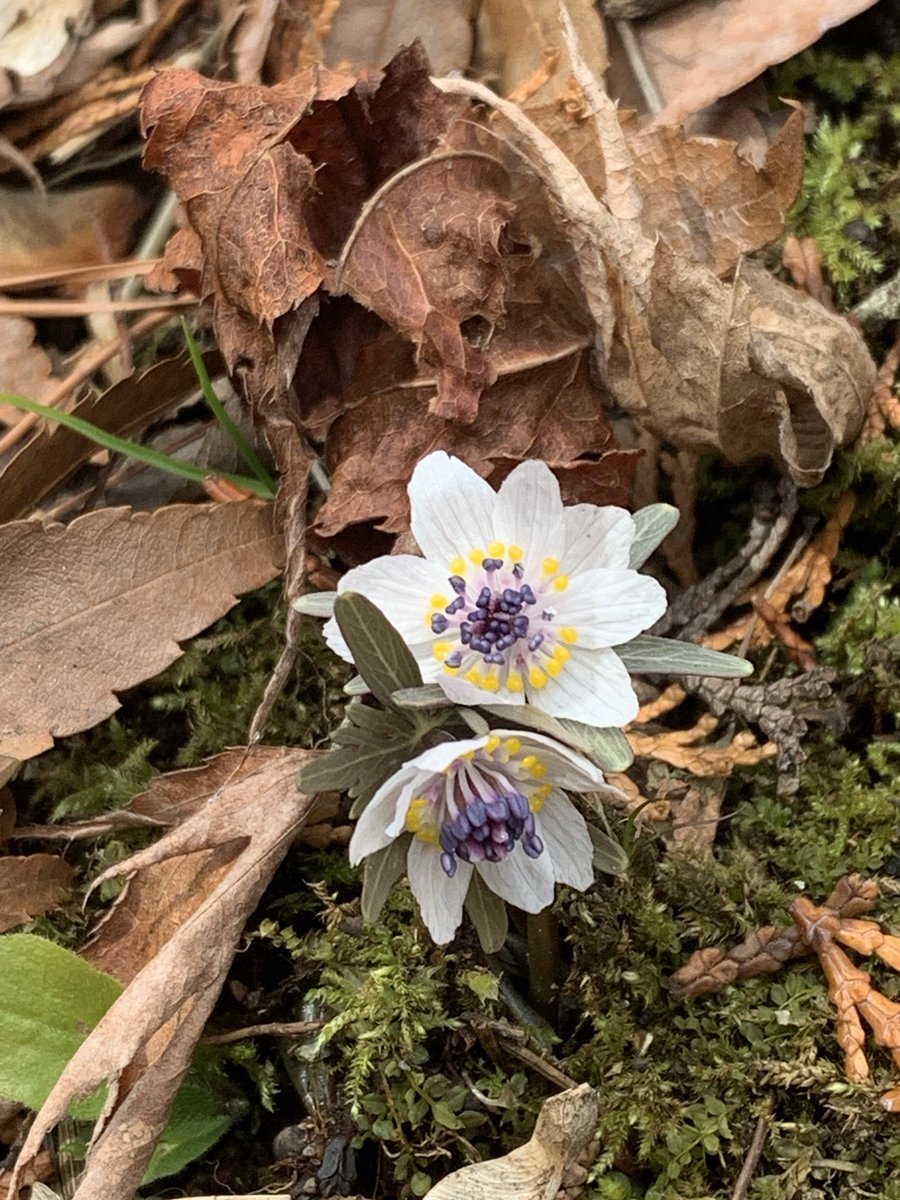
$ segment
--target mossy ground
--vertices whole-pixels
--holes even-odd
[[[820,901],[848,871],[877,876],[883,890],[877,918],[900,930],[900,810],[896,780],[900,758],[900,607],[896,520],[900,458],[897,444],[880,442],[842,456],[824,485],[803,500],[819,519],[851,485],[859,498],[826,602],[808,627],[822,662],[834,666],[845,719],[840,732],[813,733],[798,794],[779,797],[773,769],[738,772],[730,781],[712,861],[669,855],[649,832],[638,835],[625,880],[601,879],[587,896],[564,892],[558,904],[568,968],[553,1053],[567,1074],[596,1084],[601,1099],[601,1155],[588,1197],[699,1200],[729,1197],[760,1115],[768,1121],[769,1135],[748,1195],[753,1200],[900,1199],[900,1120],[879,1108],[878,1091],[898,1081],[886,1052],[873,1049],[871,1084],[846,1083],[825,984],[814,960],[799,961],[699,1000],[677,1001],[667,979],[698,946],[736,943],[759,925],[788,923],[788,905],[800,892]],[[522,1140],[549,1085],[478,1030],[485,1015],[529,1023],[499,999],[494,973],[468,929],[449,952],[434,948],[421,928],[408,890],[397,888],[379,924],[366,928],[357,919],[359,876],[338,850],[291,852],[256,916],[218,1014],[235,1025],[254,1021],[252,997],[264,1002],[267,1020],[294,1019],[310,1003],[330,1019],[321,1048],[307,1042],[282,1055],[263,1041],[243,1065],[251,1112],[209,1159],[182,1180],[188,1191],[255,1190],[271,1164],[270,1139],[277,1128],[300,1119],[311,1066],[330,1081],[331,1101],[360,1149],[360,1191],[386,1197],[422,1194],[434,1179],[478,1153],[494,1155]],[[126,694],[118,716],[38,759],[13,786],[21,815],[29,821],[81,817],[121,807],[157,772],[187,766],[241,741],[281,646],[280,594],[274,585],[246,599],[162,676]],[[851,106],[819,129],[793,228],[817,237],[842,304],[852,302],[898,264],[896,157],[883,155],[884,138],[900,124],[900,59],[866,55],[853,65],[823,49],[790,64],[776,83],[782,94],[812,75],[820,94]],[[291,684],[272,715],[267,742],[321,745],[339,716],[345,672],[310,629]],[[703,569],[732,553],[739,538],[746,492],[734,475],[713,469],[702,479]],[[74,849],[83,882],[136,847],[132,834]],[[76,899],[36,927],[70,945],[80,944],[87,924]],[[523,956],[514,934],[503,966],[513,985],[522,987]],[[900,978],[875,965],[876,986],[900,1000]],[[538,1049],[548,1046],[539,1021],[531,1027]],[[795,670],[781,657],[774,669]]]

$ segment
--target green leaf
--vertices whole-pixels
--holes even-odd
[[[623,847],[614,839],[605,833],[588,824],[588,830],[593,846],[593,865],[595,869],[601,872],[618,877],[622,877],[627,874],[629,863],[628,857]]]
[[[464,906],[475,928],[484,952],[490,954],[497,953],[502,947],[508,934],[508,915],[505,902],[487,887],[480,874],[474,870],[471,880]]]
[[[676,639],[654,637],[649,635],[639,635],[630,641],[613,648],[631,674],[678,674],[732,678],[744,677],[752,673],[753,667],[749,661],[736,655],[726,654]]]
[[[580,744],[587,748],[583,751],[587,757],[603,770],[619,772],[627,769],[635,760],[630,744],[621,729],[613,727],[605,728],[591,726],[564,717],[559,723],[570,736],[576,738]]]
[[[360,674],[377,699],[387,707],[394,707],[391,694],[398,689],[420,687],[423,681],[417,662],[404,641],[378,608],[362,595],[350,592],[339,594],[335,602],[334,615]]]
[[[0,1094],[36,1109],[41,1107],[72,1056],[123,991],[122,985],[68,950],[33,934],[10,934],[0,938]],[[144,1182],[175,1172],[211,1146],[241,1113],[225,1098],[230,1086],[221,1070],[192,1066],[174,1101],[172,1113],[151,1161]],[[86,1099],[71,1105],[70,1114],[77,1119],[95,1119],[101,1111],[105,1091],[103,1087]]]
[[[33,934],[10,934],[0,938],[0,1094],[38,1110],[61,1075],[66,1064],[124,989],[117,980],[99,971],[72,952]],[[73,1115],[79,1118],[95,1118],[103,1107],[100,1092],[73,1107]]]
[[[397,881],[405,873],[410,837],[402,836],[395,840],[388,846],[367,857],[364,866],[361,908],[363,919],[367,922],[373,922],[377,919],[392,888]]]
[[[204,361],[186,319],[182,316],[181,323],[191,359],[206,402],[221,426],[230,438],[258,481],[267,489],[270,495],[274,497],[279,487],[261,461],[254,448],[244,436],[228,413],[214,389]]]
[[[499,983],[497,978],[492,972],[482,968],[460,971],[458,979],[466,986],[482,1001],[492,1000],[496,1001],[499,996]]]
[[[333,591],[322,591],[307,593],[295,599],[292,603],[293,608],[305,615],[316,617],[330,618],[333,614],[335,601],[338,593]]]
[[[0,393],[0,402],[7,403],[63,425],[88,438],[100,446],[171,474],[201,483],[214,473],[259,497],[274,500],[275,492],[272,488],[256,479],[226,472],[213,472],[208,468],[180,460],[137,442],[114,435],[79,417],[54,407],[47,406],[12,393]]]
[[[333,750],[308,764],[298,776],[298,787],[308,793],[331,790],[346,791],[353,797],[368,800],[383,782],[414,755],[421,734],[418,726],[413,724],[401,714],[374,708],[358,702],[348,705],[343,722],[332,736]]]
[[[636,569],[640,568],[678,522],[680,514],[678,509],[670,505],[659,503],[642,508],[633,514],[636,528],[636,535],[631,547],[629,559],[629,567]]]

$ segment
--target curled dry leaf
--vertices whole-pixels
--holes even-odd
[[[203,769],[193,772],[192,786],[203,803],[188,818],[153,845],[104,872],[97,881],[128,874],[142,889],[141,903],[130,907],[128,890],[120,904],[126,913],[110,922],[108,957],[94,950],[108,966],[120,952],[128,985],[68,1064],[34,1122],[17,1162],[13,1193],[48,1132],[64,1117],[72,1099],[89,1095],[99,1084],[108,1083],[108,1098],[95,1132],[86,1170],[72,1200],[129,1200],[139,1185],[195,1045],[222,986],[244,926],[306,815],[312,801],[296,789],[295,777],[311,754],[300,749],[251,750],[231,781],[222,782],[221,764],[213,760],[212,785],[203,781]],[[145,923],[160,916],[172,898],[166,889],[174,886],[177,903],[161,932],[155,934]]]
[[[565,1174],[593,1139],[597,1125],[598,1105],[596,1094],[589,1084],[581,1084],[546,1100],[542,1106],[531,1140],[523,1146],[500,1158],[467,1166],[446,1177],[427,1193],[428,1200],[552,1200],[556,1195]]]
[[[895,432],[900,429],[900,400],[896,393],[897,372],[900,367],[900,336],[886,355],[879,369],[875,386],[873,390],[860,440],[866,442],[885,437],[888,430]]]
[[[74,875],[73,868],[61,858],[52,854],[37,853],[26,856],[0,858],[0,933],[26,923],[55,906],[71,883]]]
[[[124,184],[106,183],[42,194],[32,190],[0,188],[0,272],[28,274],[105,262],[123,256],[130,247],[133,229],[142,212],[143,202],[134,189]]]
[[[114,693],[156,674],[180,655],[179,640],[192,636],[230,610],[237,596],[270,580],[279,572],[279,540],[272,530],[270,505],[259,502],[213,505],[174,505],[149,514],[115,508],[86,514],[67,527],[25,520],[0,527],[0,646],[3,668],[0,684],[0,755],[22,760],[49,748],[53,739],[93,726],[120,706]]]

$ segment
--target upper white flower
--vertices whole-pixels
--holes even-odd
[[[385,847],[405,831],[413,834],[407,858],[407,874],[424,920],[435,942],[448,943],[459,925],[473,870],[501,899],[536,914],[553,902],[556,881],[584,890],[593,880],[591,839],[584,820],[561,788],[583,791],[607,786],[600,771],[580,755],[542,735],[497,729],[488,736],[440,744],[413,758],[379,788],[359,819],[348,849],[353,864]]]
[[[406,641],[419,664],[425,682],[438,682],[451,699],[461,704],[529,702],[549,714],[603,727],[623,725],[635,717],[639,706],[625,666],[611,647],[628,641],[654,623],[666,609],[666,595],[659,583],[627,566],[636,524],[625,509],[584,504],[564,508],[556,479],[544,462],[530,461],[515,467],[497,492],[464,462],[439,450],[418,463],[409,486],[412,532],[424,556],[385,556],[347,572],[338,590],[360,592],[376,605]],[[350,662],[352,657],[333,618],[324,628],[329,647]]]

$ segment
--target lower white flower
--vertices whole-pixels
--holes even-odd
[[[581,791],[608,788],[601,771],[586,759],[549,738],[532,733],[495,730],[488,736],[439,744],[412,759],[380,787],[360,817],[350,843],[350,859],[354,864],[382,849],[407,831],[413,835],[407,858],[407,874],[427,928],[437,943],[448,943],[462,920],[463,907],[473,872],[477,871],[488,888],[511,904],[535,914],[552,903],[557,881],[584,891],[593,881],[592,842],[584,820],[562,789]]]
[[[346,573],[338,590],[359,592],[375,604],[410,646],[426,683],[437,682],[456,703],[531,703],[553,716],[575,719],[596,726],[624,725],[636,716],[638,704],[627,670],[613,648],[649,628],[666,610],[666,593],[655,580],[628,567],[636,523],[626,509],[585,504],[564,508],[556,479],[544,462],[530,461],[515,467],[497,492],[465,463],[439,450],[418,463],[409,486],[412,532],[425,557],[402,555],[381,557]],[[329,647],[349,661],[353,660],[334,619],[324,627]]]

